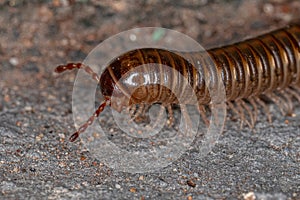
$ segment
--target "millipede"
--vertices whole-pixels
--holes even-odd
[[[150,105],[158,103],[164,106],[168,110],[170,122],[173,120],[172,105],[180,103],[174,94],[173,96],[171,88],[179,87],[182,92],[188,83],[196,94],[199,114],[206,124],[209,123],[205,114],[212,100],[208,88],[207,80],[214,76],[222,82],[224,86],[227,106],[237,115],[241,118],[241,123],[245,122],[248,126],[253,127],[256,123],[259,108],[262,108],[265,112],[269,121],[271,122],[271,115],[265,101],[270,100],[277,104],[283,114],[292,114],[293,110],[293,106],[292,99],[296,99],[300,102],[300,24],[292,24],[280,29],[244,41],[221,47],[211,49],[204,52],[181,52],[171,51],[164,49],[150,48],[146,48],[131,50],[119,56],[111,61],[100,76],[96,73],[88,66],[82,63],[71,63],[64,65],[57,66],[55,72],[60,73],[67,70],[82,69],[87,73],[99,84],[104,100],[95,111],[91,117],[70,137],[69,141],[75,141],[78,136],[86,130],[106,107],[109,106],[113,109],[120,110],[120,106],[132,106],[139,105],[136,115],[140,114]],[[160,82],[148,85],[142,85],[134,92],[130,96],[129,105],[121,101],[116,104],[110,101],[117,83],[127,72],[139,66],[152,63],[161,64],[171,67],[178,73],[171,76],[164,74],[162,70],[156,70],[154,73],[161,77]],[[216,69],[213,73],[209,69],[209,65],[205,58],[208,55]],[[179,84],[178,75],[181,75],[189,81],[186,83]],[[126,89],[128,85],[123,85],[121,90],[125,95],[129,93]],[[170,88],[164,87],[161,81],[168,82]],[[142,75],[149,72],[141,71]],[[188,100],[183,104],[190,104]]]

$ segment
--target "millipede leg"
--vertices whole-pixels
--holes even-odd
[[[271,114],[269,110],[269,107],[259,98],[255,98],[254,100],[262,107],[267,116],[269,123],[272,123],[272,118]]]
[[[239,100],[238,100],[234,102],[236,103],[236,107],[237,105],[238,114],[240,117],[240,129],[244,128],[243,127],[243,124],[245,120],[245,118],[243,110],[240,105]]]
[[[100,81],[100,78],[97,73],[96,73],[88,66],[81,63],[67,63],[69,64],[57,66],[55,69],[56,74],[57,73],[61,73],[67,70],[79,69],[83,69],[87,74],[91,75],[92,78],[98,82]]]
[[[280,91],[281,95],[285,98],[287,102],[286,101],[287,109],[287,113],[285,113],[289,116],[292,116],[293,112],[293,104],[291,99],[291,95],[285,91]]]
[[[250,105],[252,106],[254,110],[253,119],[253,123],[255,124],[257,120],[258,110],[257,106],[255,102],[255,99],[254,98],[250,98],[249,101]]]
[[[243,122],[247,122],[245,123],[250,127],[251,127],[250,123],[246,118],[244,112],[244,107],[243,109],[242,104],[243,100],[237,100],[236,103],[238,109],[241,117],[241,127],[240,127],[242,130],[243,126]]]
[[[246,105],[245,101],[241,100],[241,106],[248,112],[250,119],[251,123],[247,122],[249,123],[249,126],[252,130],[253,128],[255,123],[254,120],[254,116],[251,110],[247,104]]]
[[[270,93],[266,95],[267,97],[277,105],[279,109],[283,116],[284,114],[285,116],[286,110],[288,110],[288,107],[285,101],[283,100],[282,99],[282,98],[273,93]]]
[[[290,88],[286,88],[286,92],[287,92],[292,96],[296,98],[299,103],[300,103],[300,94]]]
[[[300,95],[300,87],[298,86],[292,86],[292,88],[298,92]]]
[[[159,123],[161,123],[163,115],[165,108],[163,105],[160,105],[160,109],[156,120],[152,127],[150,128],[156,128],[154,127],[158,126]]]
[[[246,122],[246,123],[251,129],[251,125],[250,123],[245,117],[244,110],[241,104],[242,103],[240,102],[244,100],[238,100],[236,101],[235,102],[238,109],[236,109],[232,103],[233,102],[227,102],[227,104],[232,111],[238,116],[239,116],[241,121],[240,120],[241,125],[240,123],[240,129],[244,128],[243,127],[244,122]]]
[[[189,128],[193,128],[191,119],[190,118],[187,111],[186,105],[182,104],[181,106],[180,104],[181,110],[181,112],[186,123],[185,125],[187,129]],[[187,131],[186,134],[192,133],[190,131],[184,130]]]
[[[129,123],[131,123],[133,121],[137,122],[141,122],[145,120],[146,118],[145,112],[147,111],[150,106],[147,104],[141,103],[143,104],[141,104],[137,107],[135,104],[130,106],[127,111],[129,114],[130,118]]]
[[[133,110],[137,112],[133,113],[135,112],[129,114],[131,114],[130,117],[131,115],[131,120],[129,121],[132,121],[136,119],[143,114],[141,113],[144,113],[145,105],[146,104],[140,104],[138,108],[136,110],[136,106],[134,107],[135,109]]]
[[[204,106],[199,104],[198,107],[198,111],[202,119],[207,127],[208,127],[210,123],[206,115],[206,110]]]
[[[129,106],[127,110],[127,112],[128,112],[130,117],[132,118],[132,116],[133,116],[137,109],[137,108],[136,104],[133,104]]]
[[[239,116],[239,113],[237,109],[236,109],[231,101],[228,101],[227,104],[228,107],[233,111],[235,115]]]
[[[174,116],[171,104],[167,104],[169,105],[166,105],[168,112],[168,122],[167,122],[169,127],[171,127],[174,123]]]
[[[143,104],[145,105],[142,113],[140,114],[144,116],[145,114],[146,116],[146,111],[149,110],[150,106],[149,104]]]
[[[217,104],[211,104],[210,103],[209,108],[211,112],[211,119],[213,119],[213,120],[212,122],[216,125],[214,126],[219,126],[220,123],[220,119],[218,111],[214,110],[217,109],[219,108],[217,107],[221,107]],[[210,126],[210,121],[209,124]]]

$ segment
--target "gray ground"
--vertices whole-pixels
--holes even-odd
[[[1,90],[0,101],[0,199],[44,198],[55,199],[84,198],[109,199],[242,199],[251,192],[259,199],[300,199],[300,142],[299,119],[300,111],[299,104],[295,102],[295,117],[282,116],[275,105],[270,105],[273,115],[273,123],[269,125],[264,114],[260,113],[258,122],[253,131],[247,127],[239,129],[239,122],[228,119],[224,131],[216,145],[207,156],[199,159],[199,154],[193,147],[169,166],[155,172],[135,174],[120,172],[110,169],[103,161],[94,159],[90,153],[86,151],[81,142],[70,143],[67,139],[74,130],[72,115],[72,90],[75,73],[70,73],[58,77],[53,74],[53,70],[56,65],[70,61],[82,61],[89,52],[100,42],[112,35],[134,27],[153,26],[160,26],[183,32],[197,40],[206,47],[216,46],[233,42],[288,24],[299,16],[300,2],[287,0],[251,1],[244,0],[184,1],[108,1],[44,1],[0,0],[0,86]]]

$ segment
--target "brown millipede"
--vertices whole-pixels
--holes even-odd
[[[266,97],[276,103],[283,112],[291,113],[293,108],[291,98],[295,98],[300,102],[300,25],[294,24],[286,27],[245,41],[222,47],[208,50],[205,55],[201,52],[192,52],[188,53],[174,52],[162,49],[147,48],[132,50],[120,56],[112,61],[106,68],[100,77],[88,66],[81,63],[71,63],[56,67],[55,72],[59,73],[77,68],[83,69],[89,74],[100,84],[102,94],[105,99],[91,117],[70,137],[70,141],[74,141],[99,115],[108,104],[114,109],[118,110],[126,104],[120,101],[118,105],[111,102],[111,98],[116,84],[121,78],[125,74],[132,69],[145,64],[154,63],[162,64],[170,67],[174,69],[188,80],[188,83],[193,89],[196,94],[199,106],[199,112],[207,124],[205,116],[205,108],[211,101],[211,97],[207,85],[206,80],[215,75],[219,78],[225,86],[226,100],[228,107],[241,117],[241,122],[245,122],[252,128],[257,119],[258,107],[262,107],[265,111],[270,121],[271,119],[268,109],[261,96]],[[141,110],[146,105],[151,105],[154,103],[160,103],[168,108],[171,120],[172,114],[171,104],[178,104],[177,99],[169,88],[161,86],[161,81],[150,85],[141,85],[130,97],[129,105],[141,104]],[[176,85],[178,82],[176,74],[169,76],[163,74],[163,71],[157,70],[158,76],[164,76],[161,80],[167,82],[174,87],[179,87],[184,92],[185,85]],[[216,68],[215,72],[210,71],[205,60],[206,55],[208,54]],[[244,110],[249,114],[250,122],[245,117]],[[127,93],[126,89],[128,85],[121,88],[123,93]],[[200,66],[199,71],[195,66]],[[187,55],[191,59],[185,59]],[[188,100],[184,103],[189,104]]]

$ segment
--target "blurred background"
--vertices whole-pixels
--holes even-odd
[[[226,125],[225,132],[213,152],[203,159],[195,159],[193,152],[188,152],[180,159],[168,167],[158,172],[143,174],[129,174],[112,171],[100,161],[93,159],[80,143],[68,143],[67,138],[74,129],[72,117],[71,98],[73,84],[76,73],[71,73],[58,77],[54,75],[53,70],[59,64],[82,61],[94,47],[114,34],[133,28],[150,26],[162,27],[182,32],[196,40],[207,49],[239,41],[289,24],[294,21],[299,21],[300,0],[185,0],[181,1],[163,0],[120,1],[68,0],[35,0],[31,1],[19,0],[0,0],[0,168],[0,199],[22,199],[34,196],[38,199],[47,197],[51,199],[62,198],[95,198],[112,199],[223,199],[227,197],[244,199],[251,196],[253,191],[257,198],[289,199],[299,199],[300,186],[299,165],[299,121],[292,118],[286,123],[286,117],[275,114],[275,122],[271,125],[264,120],[258,124],[256,134],[249,130],[238,130],[239,124],[230,120]]]

